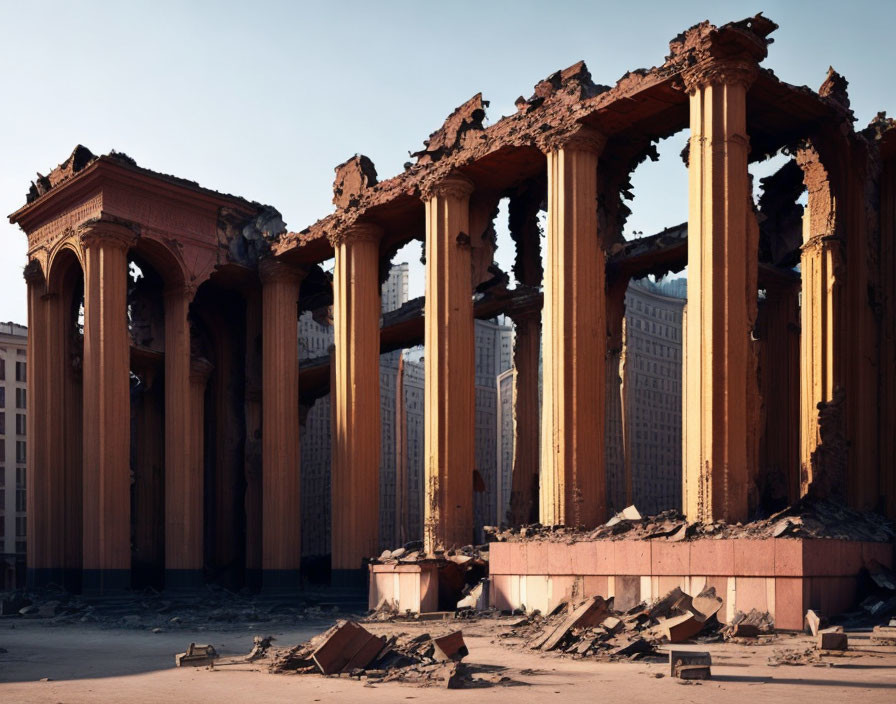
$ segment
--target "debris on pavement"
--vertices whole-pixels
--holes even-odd
[[[669,659],[671,676],[680,679],[693,679],[706,680],[711,678],[711,657],[709,652],[669,650]]]
[[[199,667],[213,665],[218,656],[215,648],[211,645],[198,645],[194,643],[190,643],[185,652],[181,653],[175,655],[175,663],[176,667]]]

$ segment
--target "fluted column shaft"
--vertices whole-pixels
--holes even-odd
[[[367,224],[356,224],[335,243],[334,299],[335,363],[333,458],[331,481],[332,559],[333,582],[349,581],[361,574],[363,559],[378,554],[379,540],[379,473],[381,434],[379,372],[381,299],[378,273],[380,228]]]
[[[734,62],[729,65],[699,66],[685,78],[690,94],[689,205],[688,236],[688,313],[684,372],[687,400],[684,442],[685,509],[689,519],[742,521],[748,518],[749,492],[755,467],[753,401],[758,391],[750,354],[750,342],[757,300],[756,264],[758,256],[758,234],[749,204],[751,198],[747,162],[749,140],[746,131],[746,91],[756,72],[755,64]]]
[[[297,307],[300,279],[297,271],[276,260],[264,260],[260,265],[262,284],[262,521],[262,587],[268,591],[294,590],[300,586],[301,541],[298,358],[298,326]]]
[[[93,226],[82,235],[85,286],[83,372],[83,559],[82,589],[87,592],[105,592],[128,588],[130,584],[130,454],[129,341],[127,315],[128,249],[134,240],[132,231],[117,225],[102,223]]]
[[[606,327],[605,254],[600,243],[597,219],[597,167],[604,140],[598,133],[585,129],[546,148],[548,175],[548,222],[544,292],[543,333],[543,396],[540,495],[541,523],[592,526],[605,520],[606,504],[604,440]]]
[[[191,425],[196,409],[191,408],[190,385],[190,335],[188,311],[193,292],[182,286],[169,288],[165,293],[165,505],[165,584],[168,589],[188,588],[200,586],[203,563],[203,478],[191,464],[191,445],[195,440]]]
[[[469,200],[474,185],[463,176],[455,175],[446,178],[425,196],[426,242],[425,356],[424,361],[425,379],[424,400],[425,446],[424,541],[426,551],[468,544],[473,537],[473,516],[472,505],[475,426],[475,379],[474,332],[471,281],[471,257],[469,235]]]

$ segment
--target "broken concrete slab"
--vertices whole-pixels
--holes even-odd
[[[670,673],[672,677],[683,679],[710,679],[711,658],[710,653],[706,652],[674,650],[669,650]]]
[[[217,659],[218,655],[214,647],[210,644],[202,645],[198,645],[194,643],[190,643],[186,651],[175,655],[175,663],[176,667],[200,667],[214,664],[215,659]]]
[[[369,664],[380,652],[385,644],[385,639],[373,635],[354,621],[341,621],[327,636],[324,641],[312,654],[312,658],[323,674],[331,675],[350,671],[355,668],[362,668]]]
[[[598,625],[606,614],[608,610],[606,601],[601,596],[593,596],[585,601],[570,614],[548,637],[540,648],[544,650],[552,650],[557,647],[570,630],[577,628],[589,627]]]
[[[876,643],[883,645],[896,646],[896,627],[892,626],[876,626],[872,629],[871,640]]]
[[[458,630],[441,637],[433,638],[434,652],[436,659],[444,661],[459,661],[469,654],[467,647],[463,639],[462,631]]]
[[[837,627],[837,628],[826,629],[818,632],[816,647],[819,650],[848,650],[848,639],[847,634]]]

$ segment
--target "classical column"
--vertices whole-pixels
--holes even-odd
[[[459,173],[445,178],[424,195],[426,219],[426,260],[424,424],[425,436],[424,544],[427,552],[469,544],[473,536],[473,498],[475,382],[474,332],[471,283],[471,259],[469,229],[469,199],[474,188],[472,183]]]
[[[57,370],[49,353],[49,345],[56,336],[51,328],[56,321],[47,314],[54,302],[46,292],[45,278],[38,260],[30,260],[25,269],[28,297],[28,339],[26,365],[27,383],[26,464],[27,556],[27,579],[29,587],[40,587],[52,582],[61,583],[62,553],[61,520],[64,514],[59,503],[64,488],[61,482],[62,476],[54,476],[54,469],[61,469],[62,425],[53,427],[50,422],[60,420],[54,413],[55,407],[49,402],[50,376],[58,378]],[[7,428],[14,427],[15,411],[7,414]],[[7,491],[15,492],[14,486]]]
[[[515,404],[514,408],[515,436],[510,504],[510,524],[515,525],[538,522],[539,472],[539,427],[540,419],[539,396],[539,366],[541,338],[541,323],[539,310],[515,316],[514,365],[516,372],[514,380],[515,388]],[[498,516],[503,521],[505,516]]]
[[[97,222],[85,228],[80,236],[83,254],[85,287],[84,316],[83,383],[83,556],[82,590],[91,593],[115,591],[130,587],[131,548],[130,543],[130,481],[129,340],[127,310],[128,265],[126,252],[136,238],[130,228],[107,222]]]
[[[712,520],[745,521],[748,517],[749,493],[754,471],[754,420],[750,417],[757,388],[750,346],[757,297],[756,264],[758,257],[758,233],[750,204],[751,195],[747,161],[749,141],[746,131],[746,92],[757,71],[756,62],[729,60],[700,64],[684,73],[685,83],[690,95],[688,262],[688,314],[684,372],[687,400],[684,443],[685,507],[689,520]]]
[[[603,135],[583,127],[576,132],[546,144],[548,179],[548,222],[544,292],[543,331],[543,395],[540,500],[541,523],[591,527],[605,520],[606,502],[604,442],[606,325],[605,292],[605,255],[599,240],[597,216],[597,169],[599,155],[605,142]]]
[[[829,208],[819,208],[810,192],[810,201],[804,216],[804,242],[801,252],[802,299],[801,312],[800,365],[800,494],[812,493],[818,496],[841,495],[844,485],[848,448],[845,433],[844,361],[842,351],[844,333],[843,288],[844,260],[841,240],[829,229],[830,221],[825,215],[835,218],[832,200]]]
[[[365,583],[366,575],[362,570],[364,558],[376,556],[379,551],[379,475],[381,432],[380,411],[379,342],[381,306],[379,276],[379,246],[382,230],[373,224],[357,223],[333,242],[335,251],[334,289],[335,369],[334,405],[333,454],[331,481],[331,526],[332,583],[337,584]]]
[[[296,270],[277,260],[268,258],[259,264],[262,286],[262,582],[265,591],[292,591],[300,587],[301,544],[298,357],[298,323],[297,306],[301,276]]]
[[[167,288],[164,294],[165,314],[165,376],[164,381],[165,403],[165,585],[167,589],[189,589],[201,586],[203,562],[203,489],[202,474],[196,475],[191,463],[191,444],[193,440],[191,421],[194,414],[190,401],[190,335],[188,311],[193,292],[183,285]]]

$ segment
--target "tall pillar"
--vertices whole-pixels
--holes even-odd
[[[758,232],[750,204],[751,195],[747,161],[749,141],[746,131],[746,92],[757,71],[755,62],[730,59],[699,65],[685,73],[685,83],[690,95],[688,262],[688,315],[684,374],[687,400],[684,442],[685,510],[690,521],[714,520],[743,521],[748,518],[750,489],[755,469],[753,400],[758,392],[750,344],[757,297],[756,264],[758,257]]]
[[[835,218],[831,209],[817,207],[810,192],[810,201],[804,216],[804,242],[801,252],[802,301],[801,310],[800,367],[800,494],[810,493],[822,497],[843,493],[848,450],[845,434],[845,397],[843,385],[843,356],[841,352],[844,341],[843,300],[843,282],[844,266],[842,242],[829,228],[829,220],[820,218],[827,211]]]
[[[193,440],[191,420],[195,412],[190,403],[190,335],[188,311],[193,291],[185,286],[174,286],[165,290],[165,378],[164,383],[165,403],[165,585],[167,589],[184,589],[197,588],[202,585],[203,545],[202,537],[204,508],[202,474],[197,475],[191,464],[191,444]]]
[[[58,408],[51,403],[50,394],[53,381],[62,382],[54,361],[62,362],[60,357],[53,358],[50,354],[50,346],[60,334],[51,327],[58,322],[49,313],[59,299],[46,293],[45,278],[38,261],[32,259],[25,268],[28,296],[27,394],[26,453],[27,564],[28,568],[27,580],[29,587],[40,587],[52,583],[62,584],[61,571],[63,566],[61,520],[64,515],[60,501],[63,495],[62,475],[54,476],[54,469],[61,469],[62,425],[53,426],[52,422],[59,419],[54,412]],[[15,418],[13,413],[7,415],[8,427],[12,426]],[[61,392],[62,386],[60,382],[56,388]]]
[[[539,396],[539,368],[541,337],[541,322],[538,310],[515,317],[514,366],[516,370],[514,399],[515,437],[510,505],[510,524],[515,525],[538,522],[539,471],[539,427],[540,419]],[[502,521],[506,517],[498,516]]]
[[[301,276],[296,270],[277,260],[265,259],[258,265],[262,281],[262,571],[262,584],[265,591],[294,591],[300,587],[301,542],[298,357],[298,323],[297,306]]]
[[[127,292],[128,276],[127,251],[136,238],[131,230],[118,224],[98,222],[84,229],[80,238],[83,253],[85,286],[83,372],[83,557],[82,590],[89,593],[103,593],[130,587],[131,548],[130,543],[130,483],[129,340],[127,310]]]
[[[474,188],[472,182],[458,173],[445,178],[424,196],[426,219],[426,273],[424,385],[425,460],[424,521],[424,545],[427,552],[469,544],[473,536],[473,481],[475,425],[474,330],[471,283],[471,259],[469,231],[469,200]]]
[[[191,413],[189,420],[190,432],[190,447],[189,470],[191,478],[192,489],[198,491],[198,514],[201,519],[204,515],[205,491],[205,431],[206,427],[205,410],[206,389],[213,366],[206,358],[191,358],[189,377],[189,402]],[[204,520],[200,520],[196,526],[200,532],[198,539],[193,539],[199,550],[199,567],[192,582],[201,585],[203,578],[205,554],[212,551],[204,549],[206,532]]]
[[[334,405],[333,456],[331,480],[331,547],[333,584],[364,584],[363,559],[378,554],[379,538],[379,472],[381,439],[379,366],[381,297],[378,272],[381,229],[373,224],[357,223],[334,243],[335,255],[334,283],[335,371]]]
[[[541,523],[591,527],[605,520],[606,502],[604,442],[606,326],[605,291],[605,254],[600,243],[597,218],[597,165],[605,139],[594,131],[586,128],[546,146],[548,178],[548,222],[544,292],[543,331],[543,397],[540,498]]]

